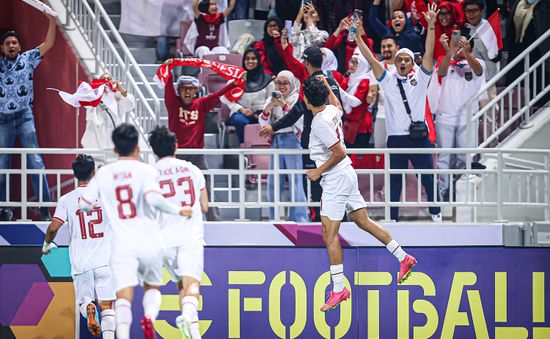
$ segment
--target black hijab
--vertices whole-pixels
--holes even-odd
[[[257,50],[253,48],[247,48],[243,54],[243,58],[242,62],[243,68],[247,71],[247,75],[245,92],[256,92],[261,90],[267,86],[272,80],[272,77],[264,71],[263,65],[261,63],[259,54]],[[246,69],[245,64],[245,59],[248,53],[253,52],[256,57],[257,61],[257,65],[254,69],[250,70]]]
[[[265,21],[264,28],[264,37],[263,39],[266,52],[266,56],[269,61],[271,65],[271,71],[276,75],[281,71],[286,69],[284,61],[282,57],[276,49],[274,42],[274,38],[267,33],[267,29],[270,22],[274,21],[277,23],[280,33],[282,29],[282,23],[280,19],[276,17],[270,17]]]

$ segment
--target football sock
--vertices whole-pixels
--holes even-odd
[[[161,294],[159,290],[155,289],[148,289],[144,294],[143,299],[144,315],[150,317],[153,322],[155,321],[159,313],[160,308],[162,300]]]
[[[199,339],[201,338],[199,329],[198,316],[198,306],[199,300],[194,296],[185,296],[181,301],[182,315],[184,315],[191,321],[190,326],[191,337],[194,339],[196,338]]]
[[[80,312],[83,317],[87,319],[87,307],[91,302],[92,301],[87,301],[81,304],[80,305]]]
[[[406,255],[406,253],[398,243],[393,239],[386,245],[386,247],[399,261],[400,262],[404,260]]]
[[[340,264],[336,265],[331,265],[330,268],[331,275],[333,283],[333,291],[336,292],[341,292],[344,288],[344,279],[343,268],[343,264]]]
[[[101,312],[101,329],[103,337],[103,339],[114,339],[115,337],[115,311],[112,309],[107,309]]]
[[[115,301],[116,323],[116,335],[117,339],[130,339],[130,328],[132,321],[132,317],[131,304],[128,300],[124,299],[119,299]]]

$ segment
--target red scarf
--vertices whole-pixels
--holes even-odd
[[[225,94],[225,97],[232,102],[237,102],[244,92],[246,84],[240,77],[245,71],[244,69],[238,66],[225,64],[213,61],[194,58],[188,58],[184,59],[174,58],[172,63],[170,65],[162,64],[157,71],[154,80],[161,89],[167,84],[170,73],[174,67],[181,66],[191,66],[211,69],[226,80],[234,80],[237,86]]]
[[[203,17],[203,18],[208,24],[217,25],[223,23],[224,21],[223,13],[207,14],[202,13]]]

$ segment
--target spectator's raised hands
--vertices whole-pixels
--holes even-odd
[[[357,21],[357,25],[356,30],[357,28],[357,34],[358,36],[362,36],[366,34],[364,29],[363,26],[363,18],[361,17],[359,17]]]
[[[427,12],[423,12],[423,15],[429,27],[434,27],[439,11],[436,4],[434,3],[428,5],[428,10]]]
[[[448,53],[450,52],[449,40],[446,34],[444,33],[440,35],[439,41],[447,54]]]
[[[281,44],[284,51],[287,48],[288,44],[287,32],[286,28],[283,28],[280,35],[281,39]]]
[[[169,58],[171,59],[167,59],[164,63],[164,64],[168,65],[172,64],[173,60],[173,58]]]

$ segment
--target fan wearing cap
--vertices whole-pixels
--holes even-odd
[[[22,47],[19,35],[14,31],[7,31],[1,38],[0,69],[0,148],[13,148],[17,137],[23,148],[39,148],[34,121],[34,117],[32,109],[34,96],[33,77],[34,71],[45,55],[52,47],[55,41],[56,29],[56,18],[44,12],[49,22],[48,30],[44,42],[37,47],[21,53]],[[40,154],[31,153],[27,155],[29,169],[45,169],[44,164]],[[0,154],[0,170],[11,168],[11,154]],[[0,202],[6,200],[6,174],[0,174]],[[50,193],[45,174],[43,177],[42,201],[47,202],[51,201]],[[40,176],[31,174],[31,180],[36,196],[39,195]],[[11,211],[7,209],[0,209],[0,219],[11,219]],[[51,216],[45,206],[40,209],[41,219],[50,220]],[[33,26],[34,32],[39,31]]]
[[[414,54],[410,49],[402,48],[396,54],[396,72],[386,70],[382,63],[378,61],[360,36],[355,36],[359,48],[371,66],[374,74],[385,96],[387,148],[431,148],[428,137],[417,140],[411,138],[409,128],[412,122],[425,122],[426,97],[433,67],[433,53],[435,37],[435,22],[437,17],[436,6],[432,4],[423,14],[428,24],[428,29],[422,63],[418,71],[412,72],[414,65]],[[390,154],[390,165],[392,169],[407,169],[409,160],[416,169],[433,169],[433,159],[431,154],[407,154]],[[391,190],[390,201],[399,201],[402,188],[402,174],[392,174],[390,178]],[[434,184],[433,175],[429,174],[420,175],[420,179],[425,189],[429,201],[434,202]],[[430,207],[429,211],[434,221],[441,221],[440,207]],[[391,219],[398,221],[399,217],[398,207],[391,207]],[[400,84],[404,93],[401,93]],[[405,106],[407,102],[409,109]]]
[[[168,80],[168,84],[165,88],[165,103],[168,113],[168,128],[177,135],[178,148],[204,148],[205,121],[207,113],[220,103],[220,97],[230,90],[234,89],[236,85],[234,81],[230,82],[218,92],[199,98],[195,98],[200,84],[196,78],[189,76],[182,76],[177,79],[177,93],[174,86],[170,85],[173,83],[173,76],[170,72]],[[189,161],[201,169],[208,169],[207,163],[204,155],[194,155],[182,157],[183,160]],[[210,208],[206,218],[209,220],[219,220],[219,215],[214,211],[218,210]],[[167,59],[164,63],[170,65],[174,59]],[[241,79],[246,80],[246,72],[244,72]],[[207,187],[210,187],[207,182]]]

